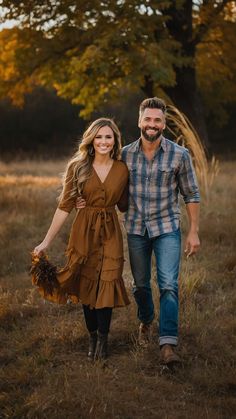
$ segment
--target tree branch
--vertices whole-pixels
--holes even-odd
[[[196,45],[201,42],[204,37],[209,30],[212,26],[216,17],[224,10],[225,6],[231,2],[231,0],[222,0],[222,3],[217,6],[212,8],[212,11],[208,20],[204,24],[200,24],[196,33],[193,40],[194,45]],[[204,0],[203,5],[206,6],[210,4],[209,0]]]

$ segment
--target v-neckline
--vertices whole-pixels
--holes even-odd
[[[104,180],[102,181],[95,168],[94,167],[93,165],[93,169],[97,177],[100,182],[100,183],[104,185],[104,184],[109,176],[110,173],[114,165],[115,161],[113,159],[113,162]]]

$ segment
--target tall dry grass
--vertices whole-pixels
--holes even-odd
[[[236,274],[236,222],[235,213],[236,199],[235,188],[236,178],[234,162],[222,163],[220,172],[211,188],[210,200],[202,205],[200,237],[202,242],[202,250],[196,258],[183,261],[180,282],[180,339],[179,352],[184,362],[182,368],[172,372],[160,366],[156,325],[153,331],[153,340],[145,351],[137,346],[137,329],[136,308],[134,302],[127,308],[114,310],[110,342],[110,358],[106,367],[88,364],[86,360],[87,336],[80,305],[57,306],[43,301],[32,286],[28,272],[30,261],[30,251],[44,236],[55,208],[59,182],[58,174],[63,170],[64,162],[23,162],[6,165],[0,163],[0,209],[1,213],[0,236],[0,363],[0,418],[86,418],[118,419],[149,418],[182,419],[197,418],[228,419],[236,417],[236,378],[235,374],[236,346],[235,334],[236,328],[235,312],[236,308],[235,280]],[[72,216],[55,241],[50,251],[51,260],[62,265]],[[125,266],[124,277],[131,295],[131,276],[128,262],[127,245],[125,240]],[[155,283],[155,268],[153,264],[153,289],[158,321],[158,293]],[[186,220],[184,216],[182,224],[186,230]]]
[[[188,118],[173,105],[168,105],[167,110],[167,126],[169,131],[172,135],[176,143],[184,146],[190,150],[201,190],[201,195],[207,200],[209,200],[209,194],[215,178],[219,171],[219,163],[217,159],[213,156],[210,162],[209,162],[203,145],[196,131],[191,123]]]

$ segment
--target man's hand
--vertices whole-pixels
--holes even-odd
[[[81,209],[86,207],[86,202],[81,196],[77,198],[76,201],[76,209]]]
[[[190,231],[187,236],[185,244],[185,248],[184,252],[185,252],[187,258],[192,255],[194,255],[198,251],[200,246],[200,242],[199,237],[197,232],[192,232]]]

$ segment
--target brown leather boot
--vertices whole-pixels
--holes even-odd
[[[160,357],[162,363],[169,366],[174,364],[181,363],[181,359],[180,358],[174,351],[172,346],[168,344],[164,344],[161,348],[161,352]]]

